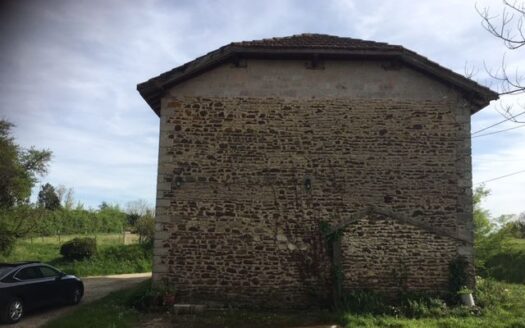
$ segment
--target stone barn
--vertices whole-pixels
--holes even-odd
[[[406,290],[414,292],[442,292],[448,289],[449,264],[458,256],[473,259],[470,116],[498,97],[497,93],[398,45],[316,34],[304,34],[287,37],[232,43],[138,85],[138,91],[160,119],[160,130],[153,277],[154,281],[165,281],[175,288],[179,302],[226,304],[244,306],[301,307],[324,302],[345,291],[365,288],[388,294]]]

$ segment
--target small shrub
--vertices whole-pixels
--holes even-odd
[[[400,313],[409,318],[437,317],[443,317],[449,313],[449,309],[444,301],[440,299],[424,295],[418,296],[410,296],[405,298],[400,302],[401,304]]]
[[[477,284],[477,288],[475,294],[477,305],[484,308],[500,306],[501,304],[505,304],[509,302],[509,291],[504,285],[493,280],[489,278],[485,279],[486,278],[476,277]]]
[[[403,293],[395,299],[391,299],[385,300],[382,295],[366,290],[357,290],[347,294],[343,298],[343,312],[350,312],[354,314],[379,315],[387,315],[399,317],[414,318],[434,317],[436,318],[443,317],[450,314],[451,309],[447,305],[442,299],[426,294],[419,294]]]
[[[75,238],[63,244],[60,249],[60,254],[67,260],[81,260],[91,258],[95,254],[97,249],[96,244],[96,240],[93,238]]]

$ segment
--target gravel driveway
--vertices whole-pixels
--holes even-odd
[[[23,328],[38,327],[53,319],[76,309],[77,307],[101,298],[114,291],[127,288],[150,278],[151,278],[151,273],[139,273],[137,274],[130,274],[114,275],[91,277],[82,278],[85,288],[85,293],[81,303],[77,306],[70,306],[54,307],[49,309],[45,309],[29,314],[21,320],[18,324],[12,325],[6,325],[1,327],[18,328]]]

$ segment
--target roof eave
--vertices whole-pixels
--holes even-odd
[[[499,94],[465,77],[439,65],[414,52],[405,49],[401,47],[389,49],[376,49],[372,48],[362,49],[284,48],[239,47],[230,45],[213,52],[137,85],[137,89],[143,98],[158,116],[160,116],[161,98],[168,89],[178,84],[235,58],[294,59],[306,58],[316,55],[322,58],[331,59],[380,59],[389,58],[398,59],[412,67],[460,90],[464,95],[474,106],[472,114],[487,106],[491,100],[499,99]]]

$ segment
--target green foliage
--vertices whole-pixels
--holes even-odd
[[[96,242],[95,238],[76,238],[63,244],[60,249],[60,254],[67,260],[79,260],[88,259],[92,257],[97,251]]]
[[[481,207],[481,201],[489,195],[490,191],[483,186],[479,186],[474,190],[473,195],[473,213],[474,233],[475,241],[476,243],[487,236],[494,231],[495,226],[490,220],[490,213],[486,210]]]
[[[14,140],[10,135],[13,124],[5,120],[0,120],[0,208],[4,209],[26,203],[30,196],[32,188],[37,180],[36,176],[45,174],[47,171],[47,166],[51,157],[51,152],[47,150],[24,149],[17,145]]]
[[[478,274],[487,277],[492,277],[499,280],[510,282],[525,283],[525,271],[521,268],[525,267],[525,212],[519,216],[511,215],[502,215],[492,221],[497,223],[492,223],[488,212],[482,209],[480,205],[481,200],[489,194],[487,190],[480,187],[474,191],[474,213],[475,235],[475,249],[476,253],[475,264]]]
[[[52,211],[61,208],[60,200],[54,188],[51,184],[47,183],[42,185],[40,190],[38,194],[38,198],[37,202],[39,206]]]
[[[6,256],[9,255],[15,246],[16,240],[31,233],[34,229],[35,223],[42,215],[42,211],[32,208],[28,205],[20,205],[9,208],[0,209],[0,253]]]
[[[92,258],[74,262],[59,260],[52,262],[55,265],[61,268],[64,272],[81,276],[116,274],[128,273],[145,272],[151,271],[152,267],[152,250],[141,245],[136,244],[132,245],[118,245],[108,246],[98,251],[96,255]]]
[[[17,145],[14,140],[10,135],[13,124],[5,120],[0,120],[0,254],[8,254],[13,248],[16,240],[28,232],[27,225],[28,217],[19,215],[26,210],[32,187],[37,181],[36,176],[45,174],[47,170],[47,165],[51,157],[51,152],[47,150],[24,149]]]
[[[145,215],[136,220],[134,227],[135,232],[140,235],[140,243],[152,243],[153,241],[155,230],[155,218],[149,215]]]
[[[296,327],[300,326],[339,325],[346,328],[361,327],[452,328],[475,328],[484,327],[499,328],[524,327],[525,299],[525,285],[507,284],[490,280],[480,279],[477,284],[476,301],[482,308],[448,307],[440,300],[426,297],[420,300],[412,298],[400,301],[398,308],[405,307],[405,313],[412,313],[408,317],[402,312],[393,312],[383,315],[361,314],[348,311],[338,312],[323,311],[311,309],[307,311],[285,312],[273,311],[269,312],[232,309],[220,311],[208,311],[194,315],[172,316],[165,316],[163,321],[157,322],[162,317],[157,313],[151,316],[159,326],[200,328],[213,327],[259,328],[266,327]],[[150,280],[132,289],[113,293],[103,299],[83,306],[72,312],[50,322],[45,327],[49,328],[76,327],[80,321],[83,327],[136,327],[141,325],[140,318],[144,318],[148,314],[140,313],[136,304],[143,299],[148,299],[153,292]],[[412,305],[407,305],[409,299]]]
[[[1,254],[5,255],[9,255],[12,251],[14,247],[16,241],[16,237],[8,231],[2,226],[0,226],[0,248]]]
[[[96,236],[97,244],[97,253],[92,258],[78,261],[72,261],[63,259],[60,255],[60,244],[57,237],[41,237],[29,239],[23,239],[18,241],[12,253],[8,256],[4,256],[0,255],[0,262],[10,262],[26,260],[33,260],[45,262],[55,266],[67,273],[83,276],[143,272],[149,272],[152,268],[152,249],[147,245],[140,245],[136,244],[126,245],[122,245],[123,239],[123,234],[101,234]],[[78,234],[73,236],[62,236],[60,240],[65,241],[78,237]]]
[[[517,220],[512,222],[509,222],[507,226],[509,230],[509,233],[512,237],[521,239],[525,239],[525,213],[521,213]]]
[[[381,295],[369,290],[354,290],[343,295],[341,304],[342,310],[346,312],[349,311],[354,313],[367,314],[382,314],[387,312],[387,306],[383,300],[383,298]]]
[[[438,298],[434,298],[429,296],[416,296],[411,298],[409,297],[402,300],[401,307],[399,311],[401,313],[408,318],[415,318],[436,317],[434,318],[445,316],[449,314],[450,310],[446,303],[442,300]]]
[[[487,275],[493,278],[503,281],[515,283],[525,283],[525,249],[519,250],[505,249],[504,251],[496,253],[487,259],[485,263],[486,271]]]
[[[130,213],[132,214],[127,214],[127,222],[129,226],[135,226],[135,224],[141,217],[140,215],[135,213]]]
[[[36,235],[45,236],[68,234],[87,234],[110,233],[115,233],[122,232],[125,226],[126,214],[119,209],[118,206],[111,206],[99,211],[80,209],[69,209],[64,208],[53,211],[45,211],[42,217],[35,222],[35,231]]]

